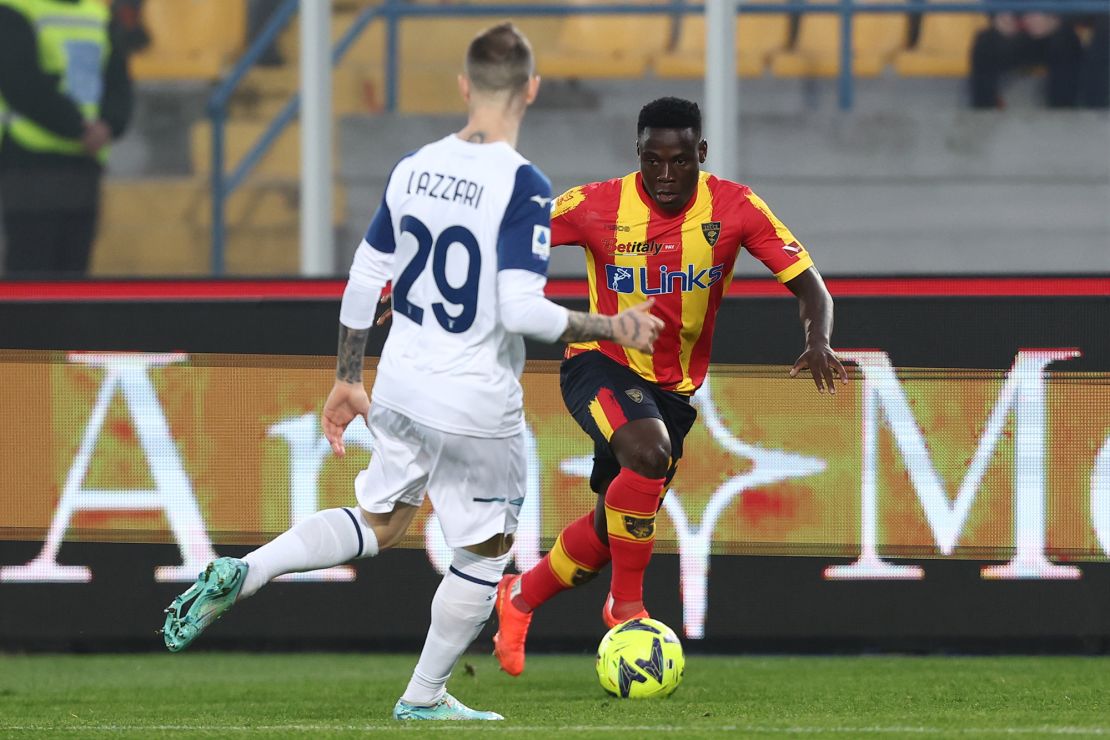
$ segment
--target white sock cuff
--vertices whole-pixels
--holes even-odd
[[[509,553],[493,558],[483,557],[461,548],[456,548],[449,569],[450,573],[465,580],[485,586],[496,587],[504,572],[511,556]]]
[[[372,528],[365,520],[360,507],[342,508],[358,534],[359,552],[352,559],[375,557],[379,551],[379,544],[376,536]]]

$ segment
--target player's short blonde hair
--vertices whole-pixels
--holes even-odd
[[[523,89],[534,74],[534,58],[530,44],[525,36],[510,22],[505,22],[484,30],[471,41],[466,54],[465,73],[474,89],[485,93],[515,93]]]

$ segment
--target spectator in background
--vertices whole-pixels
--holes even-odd
[[[1057,15],[1040,12],[1021,13],[1001,12],[991,15],[991,26],[976,37],[971,54],[971,100],[973,108],[996,108],[1005,105],[999,94],[1001,76],[1007,72],[1021,67],[1044,66],[1047,72],[1046,87],[1046,103],[1051,108],[1075,107],[1079,102],[1080,72],[1083,65],[1083,50],[1072,20]]]
[[[1083,60],[1083,51],[1076,28],[1070,19],[1043,12],[1016,13],[1002,12],[992,14],[989,29],[980,32],[971,49],[971,108],[1003,108],[999,90],[1002,74],[1023,67],[1045,67],[1048,73],[1046,84],[1046,101],[1049,108],[1072,108],[1079,103],[1079,75]]]
[[[1081,101],[1082,105],[1093,108],[1110,108],[1110,17],[1102,15],[1091,19],[1091,37],[1086,50],[1082,78]]]
[[[127,54],[137,53],[147,48],[150,44],[150,36],[143,22],[142,13],[143,0],[112,0],[111,7],[112,20],[118,31],[118,41]]]
[[[4,267],[6,276],[41,274],[83,276],[87,271],[99,210],[100,183],[110,141],[123,133],[132,111],[132,90],[124,51],[115,34],[108,7],[99,0],[0,0],[0,120],[4,121],[0,134],[0,195],[6,239]]]

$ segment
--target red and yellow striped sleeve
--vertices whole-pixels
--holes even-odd
[[[813,261],[804,247],[774,214],[763,200],[748,188],[744,188],[746,199],[739,205],[742,213],[743,232],[741,236],[741,244],[767,267],[781,283],[785,283],[797,276],[813,265]]]
[[[615,221],[620,190],[620,180],[610,180],[571,188],[556,200],[552,214],[552,240],[555,245],[577,244],[585,248],[586,272],[591,312],[611,315],[618,312],[617,294],[606,288],[605,264],[612,259],[605,254],[604,239],[613,233],[605,230],[604,225],[613,225]],[[583,351],[600,349],[614,357],[623,357],[623,347],[608,341],[575,343],[568,346],[568,353],[574,354]]]
[[[576,186],[566,191],[555,200],[552,208],[551,221],[553,246],[568,245],[585,245],[585,237],[580,230],[576,210],[586,199],[585,186]]]

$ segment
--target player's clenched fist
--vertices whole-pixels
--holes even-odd
[[[622,345],[650,354],[653,350],[653,345],[664,325],[662,320],[650,313],[655,300],[649,299],[626,310],[613,317],[613,340]]]
[[[350,383],[337,380],[325,403],[322,413],[322,425],[325,436],[336,455],[342,457],[345,453],[343,435],[346,428],[355,417],[361,416],[366,420],[370,404],[369,398],[362,383]]]

